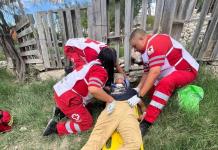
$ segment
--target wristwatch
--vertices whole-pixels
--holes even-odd
[[[137,97],[143,99],[143,96],[140,95],[140,93],[137,93]]]

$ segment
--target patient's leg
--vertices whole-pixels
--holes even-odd
[[[127,114],[122,117],[125,118],[121,121],[117,129],[117,130],[121,135],[122,139],[123,137],[124,145],[120,150],[139,150],[142,143],[142,138],[141,133],[139,127],[139,123],[137,119],[135,114],[134,113],[134,109],[130,107],[126,102],[125,105],[122,106],[126,113]]]
[[[98,118],[95,126],[90,136],[88,141],[87,142],[81,150],[101,150],[103,146],[110,137],[112,134],[116,129],[120,120],[120,110],[123,109],[116,105],[116,107],[113,113],[109,115],[105,109],[102,111]]]

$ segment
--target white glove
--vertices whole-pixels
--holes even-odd
[[[112,102],[107,104],[106,111],[107,109],[108,114],[110,114],[114,111],[116,103],[116,101],[114,99]]]
[[[136,91],[137,91],[138,94],[140,89],[138,88],[140,87],[135,87],[137,88],[132,88]]]
[[[128,104],[132,107],[133,107],[138,104],[141,100],[136,94],[135,96],[134,96],[127,100]]]

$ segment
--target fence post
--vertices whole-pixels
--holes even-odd
[[[217,4],[215,7],[214,5],[215,11],[213,15],[212,14],[212,19],[209,25],[205,35],[204,38],[204,40],[202,42],[201,48],[197,56],[198,59],[201,59],[204,53],[208,46],[208,44],[211,38],[211,35],[214,33],[216,26],[218,20],[217,20],[218,18],[218,3],[215,4]]]
[[[94,17],[93,6],[94,8],[93,4],[89,6],[88,5],[87,11],[88,25],[88,36],[93,39],[95,39],[95,33],[94,20],[95,18]]]
[[[77,6],[75,9],[76,22],[76,26],[78,34],[78,37],[83,37],[81,26],[81,21],[80,8]]]
[[[58,48],[57,40],[57,36],[54,25],[55,25],[53,15],[52,17],[52,13],[50,10],[48,13],[48,17],[50,24],[52,36],[53,42],[52,40],[53,44],[54,50],[56,58],[57,64],[57,65],[60,69],[62,66],[60,55],[59,46]]]
[[[163,13],[160,25],[161,29],[161,33],[163,33],[170,34],[171,32],[173,22],[175,13],[176,5],[177,1],[175,0],[165,0],[164,2],[164,6]]]
[[[204,0],[204,1],[200,15],[200,19],[198,23],[194,32],[194,34],[191,40],[191,44],[190,48],[192,52],[192,54],[194,54],[196,50],[196,44],[198,40],[198,38],[200,34],[200,32],[201,30],[206,16],[209,8],[210,6],[210,2],[211,4],[212,0]]]
[[[153,33],[158,33],[161,20],[163,11],[164,1],[165,0],[157,0],[155,10],[155,17],[153,29]]]
[[[120,45],[120,0],[115,0],[115,36],[118,37],[119,37],[119,39],[117,42],[116,40],[115,47],[115,48],[117,52],[117,60],[119,57],[119,53]]]
[[[36,24],[38,31],[40,44],[42,52],[42,56],[44,63],[45,68],[49,68],[51,67],[49,59],[48,49],[46,43],[45,39],[46,39],[43,29],[42,20],[41,22],[41,17],[40,13],[37,13],[36,16]]]
[[[125,35],[124,42],[124,53],[125,67],[125,71],[128,72],[131,64],[130,49],[129,36],[130,38],[132,23],[131,25],[132,13],[132,0],[125,0],[125,27],[124,31],[125,29],[124,34]]]
[[[146,31],[146,27],[147,13],[147,5],[148,1],[146,0],[142,0],[142,17],[141,24],[141,28]]]

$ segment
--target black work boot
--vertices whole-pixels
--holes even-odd
[[[58,107],[54,107],[53,110],[53,114],[52,118],[57,121],[60,121],[63,117],[64,119],[65,115]]]
[[[57,133],[57,127],[56,129],[57,122],[55,120],[51,119],[48,123],[43,133],[43,136],[47,136],[53,134],[53,133]]]
[[[142,136],[143,137],[146,135],[149,130],[149,129],[152,124],[144,120],[140,123],[140,128]]]

